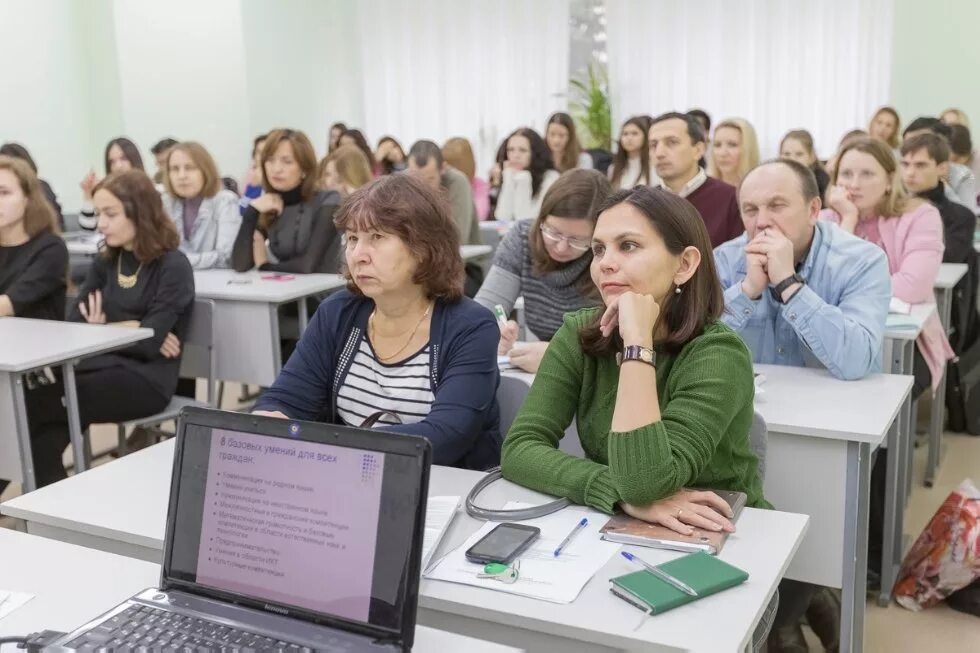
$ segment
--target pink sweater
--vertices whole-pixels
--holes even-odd
[[[911,304],[935,302],[934,285],[944,253],[943,226],[938,210],[930,203],[923,203],[898,217],[886,218],[882,217],[860,221],[855,230],[855,235],[874,243],[886,251],[890,271],[893,296]],[[916,342],[931,370],[933,390],[938,386],[946,362],[954,355],[937,314],[933,312]],[[834,210],[825,209],[820,212],[820,218],[839,224],[842,219]]]

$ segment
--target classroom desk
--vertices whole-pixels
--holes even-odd
[[[585,588],[574,604],[559,605],[468,586],[425,580],[421,587],[419,622],[429,626],[534,651],[580,653],[618,650],[645,651],[734,651],[743,649],[807,529],[808,517],[785,512],[745,509],[738,523],[739,532],[732,536],[722,553],[723,559],[749,572],[750,581],[725,593],[647,620],[638,630],[641,614],[609,593],[607,579],[634,569],[623,560],[614,557]],[[162,553],[174,442],[170,440],[0,505],[2,513],[25,519],[30,533],[158,563]],[[476,472],[433,466],[429,494],[465,496],[481,474]],[[501,480],[481,495],[480,504],[498,508],[508,500],[543,501],[543,496]],[[432,559],[436,561],[478,529],[480,522],[459,513]],[[644,557],[656,564],[679,554],[643,548]],[[703,628],[708,614],[713,627]]]
[[[928,457],[924,482],[927,487],[932,487],[941,461],[943,436],[945,425],[945,405],[947,377],[947,368],[945,368],[931,406]],[[968,264],[942,263],[934,287],[937,309],[942,326],[948,335],[951,329],[951,312],[953,288],[967,272]]]
[[[22,481],[26,492],[32,491],[36,486],[23,381],[23,374],[49,366],[62,368],[70,436],[76,471],[86,470],[84,441],[79,418],[74,366],[83,359],[123,348],[153,335],[152,329],[38,320],[8,317],[0,319],[0,478]]]
[[[897,328],[886,327],[883,345],[883,372],[913,376],[914,351],[915,343],[922,330],[926,321],[936,310],[936,304],[913,304],[909,317],[914,321],[914,326]],[[902,412],[900,428],[904,440],[910,443],[914,440],[914,434],[917,420],[915,402],[909,402],[908,409]],[[903,449],[903,482],[906,504],[911,492],[912,464],[912,446]]]
[[[89,231],[64,232],[62,236],[65,241],[69,254],[79,256],[92,257],[98,254],[98,245],[103,239],[100,233]]]
[[[305,330],[308,320],[306,298],[338,289],[346,285],[342,276],[331,274],[297,274],[286,280],[275,280],[268,278],[272,274],[253,271],[243,273],[216,269],[194,271],[196,297],[214,300],[215,306],[213,317],[216,337],[214,351],[218,380],[265,386],[271,385],[281,369],[280,326],[278,306],[295,302],[298,307],[298,322],[300,335]]]
[[[464,261],[482,257],[493,252],[493,247],[489,245],[462,245],[460,248],[461,255]]]
[[[0,621],[0,637],[25,635],[47,629],[66,632],[78,627],[146,588],[158,586],[160,578],[159,565],[5,529],[0,529],[0,558],[17,563],[5,565],[0,585],[0,590],[25,592],[34,595],[33,599]],[[414,651],[433,653],[451,651],[464,651],[476,653],[515,653],[519,650],[419,625],[416,629]],[[15,651],[14,645],[0,646],[1,651]]]
[[[767,422],[769,433],[764,494],[777,508],[810,515],[813,525],[787,573],[788,578],[842,588],[841,650],[861,651],[866,585],[869,491],[871,453],[887,439],[889,453],[886,474],[885,515],[882,546],[882,588],[877,602],[888,605],[901,560],[904,506],[902,493],[903,450],[910,447],[910,441],[901,437],[901,413],[909,403],[912,380],[910,376],[877,374],[855,381],[836,380],[826,370],[772,365],[756,365],[754,370],[766,375],[763,394],[756,397],[755,408]]]

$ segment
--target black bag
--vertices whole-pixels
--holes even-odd
[[[464,295],[469,298],[474,298],[478,292],[484,280],[484,273],[483,269],[478,263],[472,262],[466,262],[464,269],[465,273],[464,284]]]
[[[946,600],[948,605],[955,610],[980,617],[980,578],[966,587],[951,594]]]
[[[965,432],[971,435],[980,436],[980,341],[976,341],[960,356],[949,362],[947,372],[947,389],[946,399],[949,430],[956,432]]]

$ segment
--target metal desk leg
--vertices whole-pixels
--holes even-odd
[[[79,416],[77,394],[73,362],[68,362],[62,365],[66,405],[70,437],[76,474],[87,470],[86,457],[86,449]]]
[[[13,394],[13,401],[14,419],[20,453],[22,469],[22,484],[24,493],[31,492],[37,488],[33,461],[33,457],[24,388],[24,382],[22,374],[10,374],[10,383]]]
[[[945,417],[945,400],[947,376],[947,371],[945,367],[940,382],[933,399],[932,410],[930,418],[930,425],[928,459],[924,482],[927,487],[933,486],[941,460]]]
[[[306,300],[305,296],[298,301],[298,327],[300,338],[306,330],[308,323],[308,310]]]
[[[860,653],[863,649],[864,622],[866,598],[867,556],[870,480],[870,444],[851,441],[847,446],[847,468],[846,487],[847,497],[857,497],[857,502],[847,502],[844,517],[844,536],[840,653]]]
[[[906,497],[906,501],[910,497],[912,485],[912,471],[914,455],[914,444],[916,437],[917,421],[917,404],[914,399],[910,399],[909,417],[908,438],[909,445],[905,453],[906,467],[905,485]],[[915,341],[906,341],[903,346],[903,365],[901,373],[909,376],[913,376]]]
[[[904,465],[904,450],[907,444],[901,429],[901,413],[890,426],[887,438],[888,445],[882,550],[881,585],[877,603],[883,608],[889,605],[901,560],[901,545],[904,528],[904,489],[901,483]],[[904,413],[904,403],[901,412]]]

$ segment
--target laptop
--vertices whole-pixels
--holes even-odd
[[[85,650],[269,651],[409,652],[414,639],[431,449],[425,438],[334,425],[288,420],[199,408],[185,408],[179,418],[160,587],[144,591],[53,643],[54,647]]]

